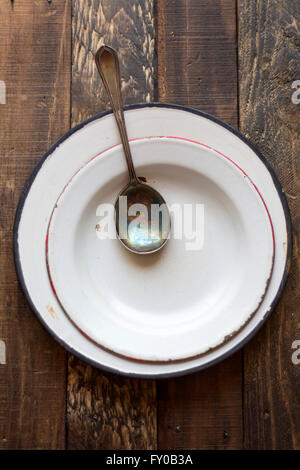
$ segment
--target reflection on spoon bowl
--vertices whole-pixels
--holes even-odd
[[[118,237],[123,245],[132,252],[143,254],[152,253],[158,251],[167,242],[170,230],[170,215],[165,201],[158,191],[146,184],[133,182],[127,185],[119,195],[115,204],[116,214],[116,227]]]

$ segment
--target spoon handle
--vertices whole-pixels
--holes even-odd
[[[111,105],[119,131],[126,159],[127,163],[130,180],[130,182],[138,182],[133,162],[127,134],[124,116],[122,99],[121,95],[120,74],[119,63],[117,54],[115,50],[108,46],[104,45],[98,49],[95,58],[96,65],[101,78],[103,80],[104,86],[108,94]]]

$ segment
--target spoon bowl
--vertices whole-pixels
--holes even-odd
[[[122,244],[129,250],[135,253],[142,254],[146,254],[155,252],[162,248],[168,239],[170,228],[170,216],[165,201],[158,191],[146,184],[139,182],[134,182],[128,184],[121,192],[118,197],[115,204],[116,223],[117,235]]]

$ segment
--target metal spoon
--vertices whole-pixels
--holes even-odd
[[[129,182],[120,192],[115,203],[116,223],[116,228],[118,237],[122,244],[129,250],[135,253],[140,254],[152,253],[157,251],[162,248],[168,239],[170,228],[170,215],[164,199],[155,189],[140,181],[136,174],[133,162],[125,124],[121,94],[120,76],[119,63],[116,51],[110,47],[104,45],[96,52],[95,59],[98,71],[102,79],[110,100],[111,105],[119,131],[127,163],[129,175]]]

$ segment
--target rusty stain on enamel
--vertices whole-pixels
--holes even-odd
[[[46,306],[46,307],[48,311],[52,317],[52,318],[57,319],[58,319],[58,318],[55,312],[53,307],[49,305]]]

